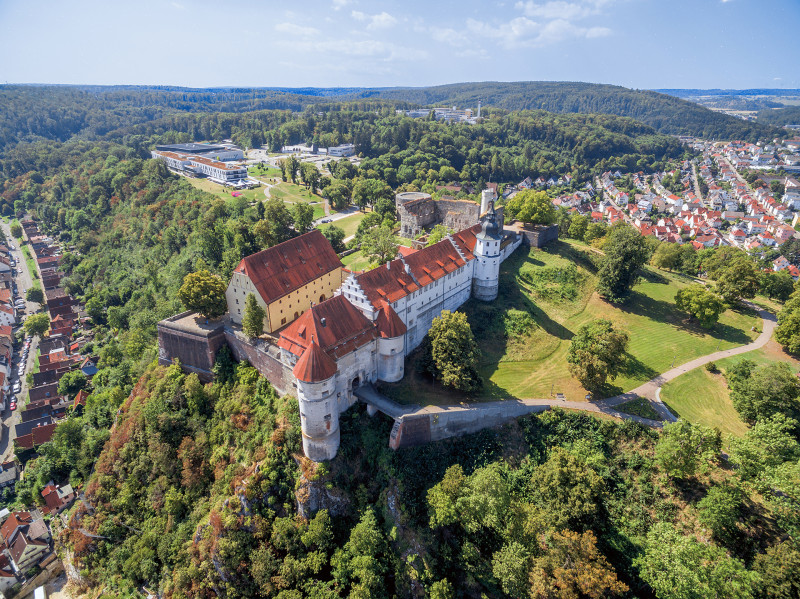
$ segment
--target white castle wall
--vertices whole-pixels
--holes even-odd
[[[313,461],[320,461],[333,459],[337,453],[340,441],[339,420],[339,412],[335,396],[337,376],[335,375],[324,381],[313,384],[297,380],[297,391],[300,413],[303,447],[305,455]]]
[[[404,375],[405,335],[392,338],[379,338],[377,342],[378,348],[377,364],[378,370],[378,379],[387,382],[396,382],[402,379]]]

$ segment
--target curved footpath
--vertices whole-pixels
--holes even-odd
[[[615,409],[619,405],[638,398],[646,399],[663,420],[673,422],[677,420],[660,398],[661,385],[689,371],[714,361],[762,348],[769,342],[776,326],[776,315],[748,303],[751,308],[756,309],[763,321],[763,329],[758,338],[751,343],[727,350],[715,352],[679,365],[626,393],[594,402],[585,402],[554,399],[511,399],[490,402],[419,406],[415,405],[400,405],[376,391],[370,384],[356,389],[356,395],[373,409],[392,417],[398,423],[409,418],[427,418],[438,424],[439,419],[451,421],[451,425],[444,425],[450,431],[442,431],[441,438],[492,426],[506,420],[527,414],[545,411],[553,407],[607,414],[614,417],[635,421],[654,428],[661,428],[664,422],[621,412]]]
[[[695,359],[673,368],[630,391],[598,402],[608,408],[612,408],[628,401],[640,397],[648,400],[653,408],[667,421],[676,421],[677,419],[660,399],[660,390],[662,385],[694,369],[714,361],[749,352],[764,347],[771,338],[777,323],[776,316],[768,311],[759,309],[755,306],[748,303],[749,307],[757,310],[763,322],[762,332],[757,339],[749,344],[726,350],[716,352]]]

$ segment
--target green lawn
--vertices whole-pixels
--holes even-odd
[[[354,235],[360,222],[366,217],[366,213],[360,212],[360,211],[346,217],[336,220],[332,223],[320,225],[318,228],[324,230],[331,226],[336,226],[344,230],[346,238]]]
[[[255,177],[262,179],[278,177],[281,177],[281,169],[267,165],[257,164],[259,165],[252,166],[248,168],[248,174]]]
[[[705,368],[697,368],[669,382],[662,387],[661,398],[675,415],[692,422],[718,428],[724,433],[739,436],[747,430],[747,426],[740,418],[731,401],[728,387],[722,373],[733,364],[743,359],[749,359],[759,364],[775,361],[786,361],[796,370],[800,369],[800,364],[795,360],[781,351],[775,342],[770,342],[766,347],[718,361],[716,365],[723,372],[710,374]]]
[[[596,252],[582,244],[558,242],[542,250],[521,248],[501,265],[500,295],[496,301],[488,304],[472,299],[463,306],[482,352],[479,368],[485,385],[476,399],[547,398],[562,392],[568,400],[584,400],[586,392],[568,371],[566,357],[571,338],[580,326],[594,319],[607,318],[630,336],[628,363],[624,372],[609,384],[603,395],[608,396],[632,389],[670,368],[673,362],[679,364],[714,351],[739,346],[750,342],[758,334],[749,329],[760,322],[754,313],[726,311],[713,329],[704,330],[675,308],[674,297],[678,289],[694,282],[690,277],[647,268],[642,282],[635,287],[627,303],[618,307],[606,303],[594,293]],[[407,377],[401,385],[409,386],[408,392],[391,385],[390,394],[400,398],[413,397],[418,404],[464,399],[414,376]],[[505,338],[504,318],[510,308],[526,312],[534,318],[535,326],[528,333],[516,338]],[[572,264],[578,267],[567,283],[536,284],[543,273],[568,273]],[[413,362],[408,362],[407,371],[413,370]]]
[[[302,202],[306,203],[325,202],[321,196],[313,194],[303,186],[286,182],[282,182],[269,189],[271,198],[283,199],[286,203],[295,203]]]
[[[206,178],[187,178],[187,181],[196,188],[214,195],[227,201],[231,201],[235,198],[232,195],[233,189],[224,187]],[[262,187],[248,190],[239,190],[242,195],[247,201],[252,202],[265,199],[264,190]]]
[[[359,271],[367,269],[370,267],[370,262],[363,254],[360,250],[342,258],[342,262],[345,267],[352,271]]]
[[[616,410],[628,414],[634,415],[653,420],[662,420],[661,416],[654,410],[646,399],[642,398],[637,398],[616,406]]]

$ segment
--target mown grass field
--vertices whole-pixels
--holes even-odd
[[[233,189],[224,187],[221,185],[204,178],[187,178],[186,180],[194,187],[212,194],[227,201],[234,199],[232,195]],[[249,202],[253,202],[265,199],[264,187],[247,190],[239,190],[243,197]]]
[[[608,385],[603,395],[609,396],[632,389],[671,367],[708,353],[749,343],[758,334],[750,328],[761,323],[754,312],[727,310],[712,330],[703,329],[675,307],[674,296],[679,289],[693,282],[691,277],[646,268],[643,279],[634,289],[628,301],[620,307],[606,303],[595,292],[597,255],[587,245],[560,241],[542,250],[517,250],[501,267],[500,293],[497,301],[487,304],[471,299],[462,309],[466,312],[482,352],[481,371],[485,388],[474,398],[449,392],[417,375],[407,376],[404,382],[389,389],[389,395],[419,403],[441,403],[452,401],[516,398],[548,398],[560,392],[569,400],[585,400],[586,392],[568,371],[566,357],[571,338],[581,325],[598,318],[607,318],[630,336],[626,370]],[[527,334],[510,338],[505,335],[504,317],[511,309],[529,313],[536,324]],[[562,277],[571,270],[570,264],[576,267],[565,281],[542,281],[542,275]],[[412,373],[414,357],[410,356],[406,371]]]
[[[349,237],[355,234],[359,224],[366,216],[366,213],[360,211],[353,214],[334,221],[335,222],[320,225],[318,228],[323,231],[331,226],[335,226],[345,231],[345,238]]]
[[[724,377],[725,370],[734,364],[744,359],[748,359],[760,364],[777,361],[788,362],[796,372],[800,369],[800,362],[785,353],[776,342],[771,341],[763,348],[721,360],[715,363],[721,372],[711,373],[704,368],[697,368],[669,382],[662,387],[661,398],[674,414],[691,422],[717,428],[725,434],[737,436],[743,435],[748,427],[740,418],[731,401],[728,387]]]

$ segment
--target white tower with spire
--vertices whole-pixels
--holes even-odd
[[[499,278],[499,272],[501,257],[502,227],[498,224],[493,201],[491,201],[488,210],[481,220],[481,230],[476,236],[476,242],[473,254],[475,255],[476,260],[473,273],[473,296],[483,301],[493,301],[498,296]]]

